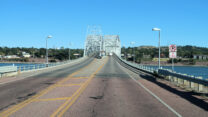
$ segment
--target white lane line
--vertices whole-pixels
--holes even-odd
[[[167,104],[161,99],[147,88],[137,80],[132,77],[128,72],[126,72],[131,78],[132,79],[143,88],[155,98],[164,105],[177,116],[180,117],[182,117],[182,115],[181,115],[177,112],[171,107]]]

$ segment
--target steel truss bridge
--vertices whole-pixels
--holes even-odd
[[[87,34],[85,43],[84,52],[84,56],[89,56],[96,53],[99,53],[100,56],[104,56],[108,55],[112,53],[114,53],[118,56],[122,55],[121,54],[121,46],[120,39],[118,35],[105,35],[103,36],[101,32],[101,29],[98,27],[90,27],[92,28],[88,29],[89,34]]]

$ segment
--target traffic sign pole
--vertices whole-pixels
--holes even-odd
[[[173,59],[172,60],[172,71],[174,71],[174,58],[177,58],[177,52],[176,54],[177,50],[176,45],[170,45],[169,48],[169,58]]]
[[[174,61],[172,57],[172,71],[174,71]]]

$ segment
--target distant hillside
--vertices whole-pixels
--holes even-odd
[[[139,46],[138,49],[148,49],[157,48],[155,46]]]
[[[208,48],[193,46],[187,45],[185,46],[177,46],[177,56],[184,58],[193,58],[193,55],[208,55]],[[153,46],[139,46],[141,47],[137,47],[133,48],[135,49],[136,58],[141,58],[145,55],[150,55],[151,58],[158,57],[158,48]],[[165,58],[169,56],[169,48],[167,46],[163,46],[162,48],[161,46],[161,57]],[[126,53],[133,54],[133,50],[132,47],[127,47],[129,48],[122,48],[122,53],[124,54]]]
[[[32,57],[33,58],[45,58],[46,53],[46,49],[44,48],[21,48],[17,47],[13,48],[4,47],[0,47],[0,57],[4,58],[2,57],[9,55],[17,55],[18,57],[22,57],[22,52],[24,52],[29,53]],[[48,56],[52,59],[61,61],[63,60],[67,60],[69,57],[69,49],[67,48],[61,47],[61,49],[51,49],[53,48],[48,49]],[[71,59],[75,59],[77,56],[74,55],[75,53],[81,55],[79,56],[83,56],[84,50],[82,49],[70,49],[70,57]]]

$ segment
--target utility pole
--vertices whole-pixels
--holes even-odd
[[[158,69],[160,69],[160,29],[158,28],[153,28],[152,31],[159,31],[159,37],[158,46],[159,50],[158,61]]]
[[[52,36],[50,34],[48,37],[47,35],[46,42],[46,64],[48,64],[48,50],[47,39],[52,38]]]

